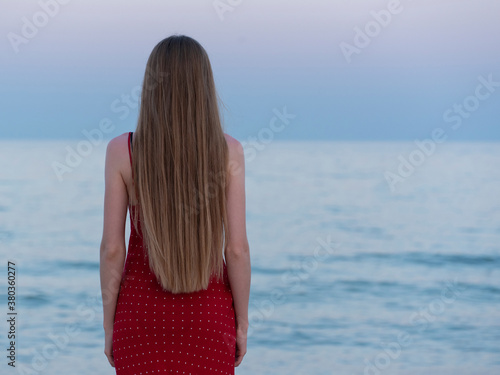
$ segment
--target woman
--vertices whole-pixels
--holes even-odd
[[[104,226],[100,254],[100,268],[105,334],[105,354],[118,375],[163,373],[186,374],[234,374],[234,368],[240,364],[246,351],[251,270],[245,218],[245,170],[242,144],[223,132],[219,115],[216,90],[208,56],[200,44],[187,36],[174,35],[158,43],[148,59],[142,91],[138,124],[135,132],[123,134],[111,140],[107,146],[105,168]],[[125,245],[125,227],[127,206],[130,212],[131,228],[127,255]]]

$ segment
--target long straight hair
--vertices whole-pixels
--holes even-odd
[[[228,240],[226,204],[228,149],[219,113],[219,98],[216,91],[211,65],[207,53],[197,41],[184,35],[173,35],[159,42],[154,48],[148,60],[142,88],[140,109],[137,127],[133,137],[133,160],[134,182],[138,204],[134,218],[136,226],[139,218],[150,267],[163,289],[174,293],[186,293],[206,289],[213,274],[220,280],[223,275],[223,252]]]

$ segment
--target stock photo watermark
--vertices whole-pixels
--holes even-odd
[[[72,0],[39,0],[38,5],[40,9],[34,13],[31,17],[22,16],[21,21],[22,25],[19,32],[14,32],[12,31],[7,34],[7,38],[10,43],[12,48],[16,54],[20,52],[20,46],[27,44],[38,35],[39,31],[47,26],[50,21],[59,14],[63,6],[67,5]]]
[[[7,260],[7,307],[6,320],[8,325],[7,340],[7,364],[11,367],[16,367],[16,355],[17,315],[18,315],[16,302],[17,294],[17,262],[13,260]]]
[[[66,173],[70,173],[82,163],[85,157],[89,156],[93,150],[104,142],[104,135],[110,133],[116,129],[114,122],[109,117],[105,117],[100,120],[98,127],[90,130],[83,129],[81,132],[85,139],[78,142],[75,147],[69,146],[65,146],[66,154],[63,162],[59,161],[52,161],[51,166],[60,183],[62,182]],[[110,105],[110,111],[118,116],[119,120],[125,120],[130,114],[132,109],[136,109],[140,100],[141,90],[141,86],[137,85],[128,93],[123,94],[118,98],[113,101]]]
[[[66,324],[57,332],[51,332],[46,335],[47,339],[45,344],[31,350],[32,354],[30,363],[21,363],[16,366],[17,374],[26,375],[38,375],[42,373],[47,369],[51,362],[61,355],[69,346],[80,334],[84,332],[83,327],[89,324],[94,325],[98,313],[102,313],[101,306],[111,302],[113,292],[106,288],[103,292],[99,291],[96,296],[89,296],[86,301],[76,306],[74,313],[78,319]],[[122,275],[112,271],[113,280],[122,280],[122,287],[128,283],[127,279],[122,279]],[[103,304],[101,305],[96,302],[102,298]]]
[[[250,136],[245,140],[241,142],[245,154],[245,158],[249,163],[256,158],[258,152],[264,150],[266,146],[272,142],[276,133],[280,133],[290,124],[292,120],[296,118],[295,114],[288,113],[286,105],[281,111],[276,108],[272,109],[275,115],[271,119],[267,127],[262,128],[258,131],[257,136]]]
[[[245,162],[250,162],[256,158],[258,152],[264,150],[266,146],[272,142],[276,133],[283,131],[297,115],[288,113],[286,105],[281,111],[276,108],[273,109],[274,116],[271,119],[268,126],[260,129],[256,136],[251,136],[241,143],[243,150]],[[182,205],[181,215],[186,222],[195,215],[199,214],[202,207],[207,206],[210,199],[217,196],[217,192],[224,180],[221,178],[222,172],[211,174],[209,183],[204,192],[194,190],[198,198],[193,205]],[[235,177],[243,171],[242,167],[233,161],[229,161],[229,175]]]
[[[428,328],[430,323],[435,322],[438,317],[445,312],[446,309],[450,307],[463,292],[467,288],[464,286],[460,287],[457,282],[457,277],[452,281],[448,281],[442,290],[440,296],[433,299],[425,306],[410,315],[407,323],[414,327],[419,327],[418,333],[422,333]],[[379,375],[391,365],[396,360],[401,356],[405,348],[409,348],[415,338],[407,331],[401,331],[393,341],[389,342],[379,342],[382,349],[372,360],[364,358],[365,365],[363,371],[363,375]]]
[[[284,303],[287,297],[287,293],[295,290],[304,282],[309,279],[314,272],[318,269],[320,263],[326,260],[332,256],[338,251],[340,244],[332,241],[331,235],[327,235],[326,239],[320,237],[316,238],[317,245],[314,249],[311,255],[308,256],[292,269],[289,270],[281,275],[281,280],[284,286],[273,289],[267,299],[260,301],[258,305],[255,304],[256,310],[249,313],[249,326],[247,335],[250,336],[257,327],[274,314],[275,310],[275,306]]]
[[[244,0],[214,0],[212,4],[216,13],[221,21],[225,21],[225,15],[228,11],[232,13],[243,1]]]
[[[447,140],[449,135],[446,129],[441,127],[437,127],[432,130],[429,138],[414,141],[416,147],[405,157],[399,154],[398,159],[399,163],[396,171],[384,171],[384,177],[391,192],[396,192],[396,185],[413,175],[417,168],[424,164],[425,161],[434,154],[439,144],[443,143]],[[477,77],[478,84],[475,89],[473,94],[464,98],[461,103],[454,103],[452,107],[444,111],[443,116],[444,122],[451,124],[451,130],[456,131],[461,127],[464,120],[470,118],[473,112],[477,111],[480,107],[481,103],[490,98],[500,87],[500,81],[495,81],[491,72],[487,77],[481,76]]]
[[[65,174],[73,172],[83,161],[88,156],[92,153],[95,148],[104,142],[104,135],[110,133],[116,129],[116,126],[112,119],[106,116],[101,119],[98,126],[90,130],[83,129],[81,132],[85,139],[78,142],[76,147],[69,146],[65,146],[66,154],[63,161],[52,161],[51,166],[59,182],[63,182]],[[109,108],[111,112],[118,116],[118,119],[122,121],[129,117],[133,110],[138,108],[141,97],[142,90],[144,89],[148,91],[153,90],[168,76],[168,73],[161,71],[151,71],[147,70],[145,74],[143,85],[135,85],[129,92],[120,94],[120,97],[112,101]]]
[[[392,22],[395,16],[401,13],[404,9],[404,8],[400,0],[392,0],[387,3],[386,8],[377,11],[375,10],[370,11],[371,20],[370,20],[361,28],[357,26],[354,29],[354,35],[352,43],[342,41],[339,46],[344,57],[348,63],[352,63],[352,57],[354,54],[359,55],[367,47],[372,43],[373,39],[380,35],[383,29],[387,28]]]

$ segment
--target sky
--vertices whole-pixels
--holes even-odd
[[[112,123],[103,136],[108,139],[135,129],[138,111],[135,96],[143,78],[146,61],[153,47],[162,39],[173,34],[186,34],[202,43],[210,58],[218,92],[224,104],[223,114],[225,131],[240,140],[269,137],[285,140],[409,140],[428,138],[437,127],[447,130],[452,141],[500,141],[500,22],[500,2],[496,0],[372,0],[368,1],[338,0],[168,0],[41,0],[37,1],[1,0],[0,29],[0,139],[83,139],[85,132],[98,130],[104,120]]]

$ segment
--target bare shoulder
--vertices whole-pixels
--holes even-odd
[[[108,142],[106,150],[106,158],[108,162],[120,169],[126,166],[124,165],[128,160],[128,132],[127,132],[113,138]]]
[[[107,145],[106,154],[110,157],[114,158],[124,154],[125,150],[128,154],[128,133],[124,133],[120,135],[113,138],[109,141]]]
[[[122,150],[126,147],[128,151],[128,132],[127,132],[113,138],[109,141],[107,146],[108,152],[113,152]]]
[[[242,145],[237,139],[226,133],[224,133],[225,138],[228,145],[229,155],[230,160],[237,160],[243,157],[243,147]]]
[[[228,171],[230,176],[238,176],[236,175],[244,176],[245,172],[245,168],[244,151],[242,144],[236,139],[228,134],[224,133],[228,146],[229,152],[229,156]]]

